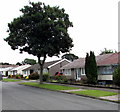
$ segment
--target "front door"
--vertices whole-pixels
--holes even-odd
[[[76,71],[76,80],[80,80],[81,73],[81,69],[79,68],[77,68]]]

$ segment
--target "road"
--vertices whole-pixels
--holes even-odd
[[[15,82],[2,82],[2,110],[117,110],[118,108],[118,104],[110,102],[93,99],[75,95],[63,93],[42,89],[31,87],[20,85],[19,85]]]

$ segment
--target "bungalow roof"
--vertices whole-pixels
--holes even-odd
[[[4,68],[11,67],[17,67],[19,65],[0,65],[0,68]]]
[[[101,55],[96,56],[96,58],[97,66],[101,66],[114,64],[118,64],[118,60],[120,64],[120,59],[118,57],[120,56],[120,52],[118,53],[113,53]],[[79,59],[72,61],[74,62],[69,63],[66,65],[60,68],[63,69],[68,69],[77,68],[81,68],[85,66],[85,58],[79,58]]]
[[[16,71],[22,69],[22,70],[27,68],[31,66],[32,65],[23,65],[16,67],[11,70],[12,71]]]
[[[48,68],[47,67],[56,63],[60,61],[61,60],[57,60],[55,61],[45,62],[44,67],[44,68]],[[39,69],[39,64],[34,64],[36,65],[33,65],[23,70],[32,70]]]

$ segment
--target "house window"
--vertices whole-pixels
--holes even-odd
[[[69,69],[65,69],[63,73],[63,74],[67,75],[71,75],[71,70]]]
[[[48,73],[48,69],[44,68],[46,69],[43,69],[43,73]]]
[[[101,74],[105,75],[109,75],[113,73],[114,69],[113,70],[112,66],[105,66],[103,67],[99,67],[98,70],[98,74],[100,74],[103,75]]]
[[[23,74],[26,74],[26,71],[23,71]]]
[[[83,73],[80,74],[85,74],[85,69],[83,68],[81,68],[81,72]]]

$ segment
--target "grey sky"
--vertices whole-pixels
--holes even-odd
[[[86,53],[90,51],[90,50],[94,51],[97,56],[101,52],[99,51],[105,48],[118,50],[118,1],[120,0],[29,0],[35,2],[39,1],[43,2],[52,6],[60,6],[60,7],[65,9],[66,13],[68,13],[70,17],[70,21],[72,21],[74,26],[74,27],[69,29],[69,32],[70,36],[73,40],[74,46],[71,52],[80,57],[85,57]],[[21,13],[20,13],[19,9],[28,4],[28,0],[2,0],[0,6],[1,21],[0,22],[1,27],[0,28],[0,54],[1,54],[0,58],[0,62],[5,62],[14,63],[23,61],[26,58],[33,58],[37,60],[37,58],[33,56],[26,53],[21,54],[20,55],[18,50],[13,51],[10,47],[10,46],[2,39],[7,37],[8,35],[6,31],[7,31],[7,24],[13,20],[13,18],[19,17]],[[52,57],[54,58],[47,58],[47,61],[58,59],[57,57]]]

